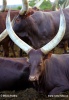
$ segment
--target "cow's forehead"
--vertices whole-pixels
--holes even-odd
[[[39,50],[32,50],[29,54],[29,61],[35,62],[33,61],[40,62],[42,61],[42,56],[43,58],[42,52]]]

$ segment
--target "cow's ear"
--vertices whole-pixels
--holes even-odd
[[[29,12],[24,16],[28,17],[33,14],[33,12]]]
[[[49,52],[48,55],[47,59],[48,57],[48,59],[51,58],[52,52]]]
[[[19,15],[23,18],[24,18],[28,17],[34,13],[36,11],[34,9],[30,8],[29,8],[28,12],[22,15]]]
[[[51,50],[48,54],[44,55],[43,60],[51,58],[52,52]]]
[[[30,10],[32,11],[28,11],[28,13],[24,16],[28,17],[34,13],[34,10]]]
[[[34,13],[32,12],[28,12],[28,13],[24,15],[19,15],[22,16],[20,17],[24,19],[28,17]]]

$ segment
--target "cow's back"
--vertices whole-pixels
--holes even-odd
[[[68,39],[69,39],[69,8],[65,9],[63,9],[64,14],[66,22],[66,29],[65,36],[64,36],[63,40]],[[59,27],[60,17],[60,11],[56,11],[58,12],[54,11],[52,12],[51,12],[54,24],[55,24],[55,35],[57,32]]]
[[[50,38],[49,39],[48,43],[55,35],[56,34],[57,34],[59,28],[60,16],[60,9],[59,11],[55,11],[45,12],[39,11],[35,12],[32,16],[36,24],[37,26],[38,24],[39,33],[36,34],[38,34],[43,38],[45,35],[45,39],[46,39]],[[69,18],[69,8],[67,9],[63,9],[64,15],[65,15],[66,23],[66,31],[65,35],[63,39],[69,39],[69,20],[68,22]],[[46,40],[46,41],[47,41],[48,40]]]

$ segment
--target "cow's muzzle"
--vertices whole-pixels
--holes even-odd
[[[32,81],[38,81],[39,77],[38,79],[38,76],[29,76],[29,80]]]

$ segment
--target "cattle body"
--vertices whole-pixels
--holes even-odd
[[[31,82],[32,80],[35,84],[35,88],[38,90],[40,91],[38,92],[43,92],[47,94],[48,95],[56,95],[65,91],[69,90],[69,76],[68,78],[69,74],[69,54],[65,55],[67,54],[58,55],[54,54],[51,55],[49,54],[45,56],[47,57],[43,57],[46,55],[43,55],[40,51],[31,51],[29,55],[29,62],[31,66],[30,67],[30,73],[29,78]]]
[[[27,62],[27,58],[0,58],[0,90],[13,90],[13,89],[17,90],[22,89],[20,90],[25,89],[31,87],[33,87],[33,84],[28,80],[29,74],[29,63]]]
[[[4,40],[0,42],[0,45],[3,45],[3,48],[4,56],[8,57],[9,55],[9,44],[12,43],[11,49],[12,49],[14,55],[15,57],[14,47],[12,46],[14,46],[13,42],[11,42],[10,38],[7,36]],[[0,12],[0,34],[4,31],[6,27],[5,24],[6,19],[7,11],[3,12]],[[13,11],[12,9],[11,14],[11,21],[14,17],[15,16],[20,12],[18,11],[13,10],[15,11]]]
[[[37,49],[48,43],[56,34],[58,30],[59,26],[60,16],[60,12],[58,11],[42,12],[44,11],[37,11],[33,13],[33,14],[29,16],[19,15],[20,16],[16,17],[15,22],[13,27],[14,31],[18,34],[17,35],[21,37],[21,38],[26,37],[31,41],[32,45],[35,49]],[[65,41],[69,39],[69,25],[68,27],[69,21],[68,22],[69,18],[69,9],[64,9],[63,11],[65,16],[66,22],[66,30],[65,35],[62,41]]]

